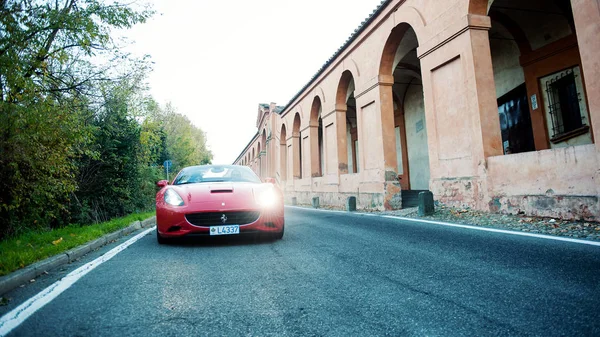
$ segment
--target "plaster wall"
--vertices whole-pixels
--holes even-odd
[[[550,216],[572,219],[600,220],[600,210],[598,206],[598,193],[595,178],[600,164],[593,144],[568,147],[547,150],[492,157],[488,158],[488,175],[492,196],[490,206],[492,210],[514,213],[524,212],[531,215]]]
[[[472,164],[471,145],[473,141],[471,125],[471,117],[468,113],[466,97],[465,78],[463,62],[459,56],[452,59],[442,66],[431,71],[428,76],[431,93],[432,108],[425,124],[429,125],[428,132],[435,131],[436,137],[430,140],[430,148],[436,149],[431,175],[435,178],[451,177],[472,176],[476,174]],[[455,88],[451,91],[447,88]]]
[[[371,103],[361,108],[360,117],[363,132],[359,137],[364,140],[358,146],[363,154],[361,164],[366,170],[379,169],[378,157],[376,152],[371,150],[380,146],[381,139],[378,136],[378,118],[375,104]]]

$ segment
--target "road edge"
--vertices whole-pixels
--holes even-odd
[[[366,213],[358,211],[354,212],[339,210],[321,209],[309,207],[310,206],[304,207],[296,205],[286,205],[286,207],[316,211],[327,212],[350,214],[361,216],[372,216],[390,219],[400,220],[408,222],[443,226],[490,232],[519,236],[530,237],[542,239],[567,242],[587,245],[600,247],[600,241],[596,241],[543,234],[520,232],[515,230],[503,229],[497,228],[463,224],[441,221],[422,219],[374,213]]]
[[[51,270],[72,262],[97,249],[109,243],[143,228],[148,228],[154,226],[157,218],[154,216],[142,221],[136,221],[127,227],[105,235],[97,239],[84,244],[67,251],[32,264],[9,274],[0,277],[0,295],[5,294],[21,285],[26,283],[47,271]]]

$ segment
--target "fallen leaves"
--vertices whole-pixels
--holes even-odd
[[[63,239],[61,236],[59,239],[52,241],[53,246],[54,245],[57,245],[61,243],[63,240]]]
[[[469,210],[465,209],[460,209],[456,210],[454,209],[450,209],[450,212],[452,215],[460,217],[461,215],[469,212]]]

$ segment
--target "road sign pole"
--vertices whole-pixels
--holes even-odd
[[[169,180],[169,171],[172,164],[172,161],[170,160],[165,160],[163,164],[166,171],[167,180]]]

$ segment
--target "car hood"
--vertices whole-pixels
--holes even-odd
[[[230,207],[241,208],[246,208],[255,206],[255,196],[263,190],[269,188],[269,184],[242,182],[219,182],[215,183],[203,183],[180,185],[171,185],[170,187],[177,191],[187,205],[193,205],[204,204],[208,207],[214,206],[219,208],[226,205]]]

